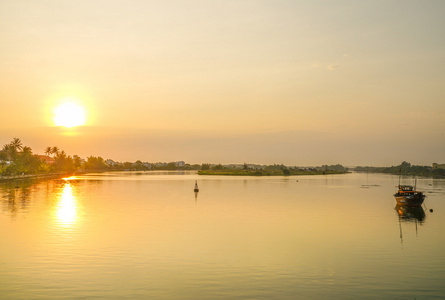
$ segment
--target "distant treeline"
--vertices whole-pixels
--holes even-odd
[[[22,141],[18,138],[14,138],[10,143],[4,145],[0,152],[0,176],[5,177],[13,177],[25,175],[34,175],[79,173],[80,172],[103,171],[136,170],[136,171],[159,170],[196,170],[201,172],[201,174],[220,173],[235,175],[290,175],[313,174],[334,174],[347,172],[346,168],[339,164],[335,165],[324,165],[320,167],[289,167],[282,164],[267,165],[247,164],[231,164],[227,165],[203,163],[204,164],[187,164],[183,161],[164,163],[159,162],[155,163],[143,162],[139,160],[135,162],[116,162],[110,159],[104,159],[99,156],[90,156],[84,159],[76,155],[71,156],[56,146],[48,146],[43,150],[44,155],[40,155],[34,154],[31,148],[23,145]]]
[[[347,172],[346,168],[340,165],[324,165],[320,167],[312,167],[308,168],[298,167],[290,167],[283,165],[249,165],[245,163],[242,165],[226,165],[226,166],[219,164],[213,165],[207,164],[203,164],[198,174],[201,175],[220,175],[243,176],[279,176],[302,175],[315,175],[338,174],[342,174]]]
[[[227,165],[206,163],[200,164],[187,164],[183,161],[164,163],[149,163],[138,160],[134,162],[116,162],[110,159],[105,160],[101,157],[91,156],[84,160],[77,155],[70,156],[56,146],[44,148],[44,155],[37,155],[33,153],[31,148],[23,145],[19,138],[15,138],[9,143],[4,145],[0,152],[0,176],[36,175],[58,173],[69,173],[95,171],[132,170],[142,171],[151,170],[197,170],[201,174],[240,175],[254,175],[258,176],[267,175],[339,174],[348,172],[347,168],[339,164],[333,165],[325,165],[314,167],[291,167],[280,164],[267,165],[247,164],[231,164]],[[405,161],[401,165],[388,167],[379,167],[359,166],[352,169],[357,172],[384,173],[398,175],[406,175],[445,178],[445,169],[413,165]]]
[[[111,160],[105,160],[101,157],[90,156],[86,159],[83,159],[77,155],[70,156],[65,151],[61,150],[56,146],[49,146],[44,149],[44,155],[40,155],[34,154],[31,148],[23,145],[22,141],[18,138],[14,138],[10,143],[4,145],[0,151],[0,176],[12,177],[26,175],[41,175],[57,173],[61,173],[66,174],[70,173],[94,171],[123,170],[199,170],[202,165],[189,165],[184,163],[179,165],[176,163],[156,163],[158,164],[142,163],[141,161],[131,162],[117,163]]]
[[[432,167],[428,166],[412,165],[408,162],[405,161],[400,165],[388,167],[376,167],[364,166],[366,167],[359,166],[354,168],[354,171],[358,172],[379,173],[383,173],[397,175],[422,176],[426,177],[445,178],[445,169],[433,169]]]

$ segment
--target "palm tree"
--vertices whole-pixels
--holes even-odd
[[[16,151],[22,150],[23,149],[23,145],[20,139],[18,138],[14,138],[12,142],[10,144],[12,147],[16,149]]]
[[[23,154],[32,155],[32,149],[30,147],[26,146],[22,148],[24,149],[22,150]]]
[[[67,156],[65,151],[63,149],[62,151],[57,153],[58,158],[60,158],[65,159]]]
[[[17,151],[15,147],[14,147],[11,142],[10,144],[5,144],[3,147],[2,152],[6,153],[6,154],[10,160],[13,160],[17,155]]]
[[[53,153],[56,157],[59,153],[59,148],[57,146],[53,146],[51,152],[52,150],[52,155]]]
[[[30,147],[26,146],[24,146],[20,156],[18,157],[17,162],[17,168],[16,170],[20,173],[27,173],[31,170],[32,164],[34,157],[32,153],[32,149]]]
[[[44,154],[46,154],[48,156],[52,154],[52,148],[53,147],[49,146],[45,148]]]

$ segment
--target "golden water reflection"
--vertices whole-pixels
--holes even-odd
[[[60,198],[56,208],[56,217],[59,223],[66,226],[70,226],[77,221],[77,210],[78,210],[76,198],[73,194],[73,188],[69,181],[67,180],[60,195]]]

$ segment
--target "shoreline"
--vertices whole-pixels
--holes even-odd
[[[202,170],[197,172],[198,175],[210,175],[233,176],[259,176],[257,177],[264,176],[290,176],[319,175],[325,175],[344,174],[351,173],[347,172],[331,171],[332,170],[324,171],[291,171],[285,175],[282,170],[240,170]]]
[[[0,176],[0,183],[5,182],[17,180],[37,179],[52,178],[59,178],[68,176],[72,176],[79,173],[51,173],[47,174],[30,174],[26,175],[8,176]]]

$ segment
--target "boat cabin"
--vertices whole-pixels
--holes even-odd
[[[398,187],[400,191],[409,192],[410,192],[414,191],[413,186],[407,185],[399,185]]]

